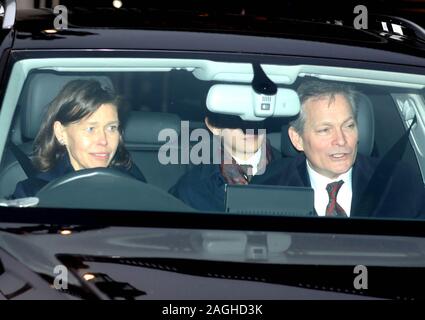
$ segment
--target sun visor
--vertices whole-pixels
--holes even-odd
[[[276,95],[267,95],[257,94],[250,85],[217,84],[212,86],[208,92],[206,104],[208,109],[212,112],[239,116],[241,119],[249,121],[259,121],[269,117],[289,117],[298,114],[300,109],[300,103],[298,95],[295,90],[283,88],[278,88]]]

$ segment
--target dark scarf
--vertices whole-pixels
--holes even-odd
[[[220,171],[226,183],[229,184],[245,185],[249,183],[252,177],[252,165],[239,165],[233,157],[232,157],[225,151],[223,146],[221,144],[220,150],[217,151],[221,153],[221,158]],[[266,138],[260,148],[262,148],[262,155],[258,164],[258,168],[257,173],[264,171],[266,167],[273,159],[272,149],[269,142]],[[231,159],[231,163],[229,163],[227,159]],[[263,152],[265,152],[266,156],[263,156]]]

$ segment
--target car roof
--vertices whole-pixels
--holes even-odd
[[[85,9],[76,7],[68,12],[68,28],[50,33],[45,30],[53,30],[53,22],[56,16],[51,9],[18,10],[14,27],[16,34],[13,49],[103,49],[170,50],[245,53],[255,53],[275,55],[289,55],[347,59],[424,66],[425,40],[413,36],[395,37],[372,30],[360,30],[348,25],[340,25],[318,21],[226,13],[209,12],[198,10],[166,10],[154,9],[144,10],[136,8],[121,10],[91,8]]]
[[[68,18],[70,22],[69,29],[56,30],[52,33],[45,32],[53,29],[53,21],[55,17],[51,11],[41,10],[30,10],[19,14],[15,25],[16,35],[14,42],[13,49],[45,49],[49,50],[72,49],[112,49],[135,50],[155,50],[195,52],[248,53],[271,55],[282,55],[354,60],[369,62],[379,62],[418,66],[425,66],[425,61],[423,57],[424,50],[419,47],[414,47],[401,43],[395,43],[366,31],[352,29],[345,27],[320,23],[312,23],[323,28],[324,33],[319,36],[314,36],[314,28],[310,26],[305,26],[297,32],[295,27],[293,34],[281,33],[269,30],[266,24],[263,29],[254,27],[252,31],[241,31],[242,22],[237,23],[232,28],[232,23],[222,23],[221,28],[216,28],[211,24],[205,26],[201,23],[191,22],[186,26],[158,17],[149,19],[135,27],[118,26],[117,20],[114,27],[102,27],[89,19],[85,20],[84,15],[75,20],[71,13]],[[331,38],[331,34],[339,34],[334,30],[344,30],[346,38],[351,40],[342,40],[335,37]],[[294,21],[286,25],[296,25],[300,22]],[[310,34],[306,32],[302,30],[309,30]]]

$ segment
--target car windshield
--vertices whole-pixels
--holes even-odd
[[[348,62],[343,65],[311,59],[267,58],[262,61],[247,55],[152,55],[146,56],[124,53],[85,55],[58,54],[54,57],[35,52],[23,55],[16,52],[0,114],[0,154],[2,159],[0,171],[0,195],[4,206],[28,206],[111,210],[150,211],[286,216],[327,216],[331,205],[334,216],[363,217],[421,219],[423,201],[414,198],[424,193],[425,157],[425,102],[424,97],[425,77],[422,71],[413,67],[390,70],[377,64],[359,65]],[[319,197],[315,187],[337,180],[342,181],[341,196],[333,200],[324,187]],[[398,195],[415,204],[408,206],[392,202]],[[104,100],[88,96],[94,91],[103,92]],[[313,108],[325,111],[313,121]],[[318,175],[308,183],[303,183],[303,172],[311,177]],[[410,180],[410,187],[406,190],[403,177]],[[305,107],[302,120],[297,115]]]

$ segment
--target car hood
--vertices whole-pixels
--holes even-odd
[[[94,227],[15,224],[3,223],[0,234],[3,268],[31,288],[39,287],[43,282],[46,290],[32,294],[37,298],[47,297],[46,292],[51,293],[59,298],[128,299],[342,299],[387,298],[415,299],[424,297],[418,286],[418,277],[423,277],[425,261],[422,249],[424,240],[420,238],[326,234],[190,229],[111,227]],[[357,275],[355,266],[365,266],[375,285],[367,289],[356,289],[353,284]],[[17,266],[27,269],[27,277],[16,275]],[[56,287],[58,277],[63,284]],[[388,278],[392,279],[390,287]]]

